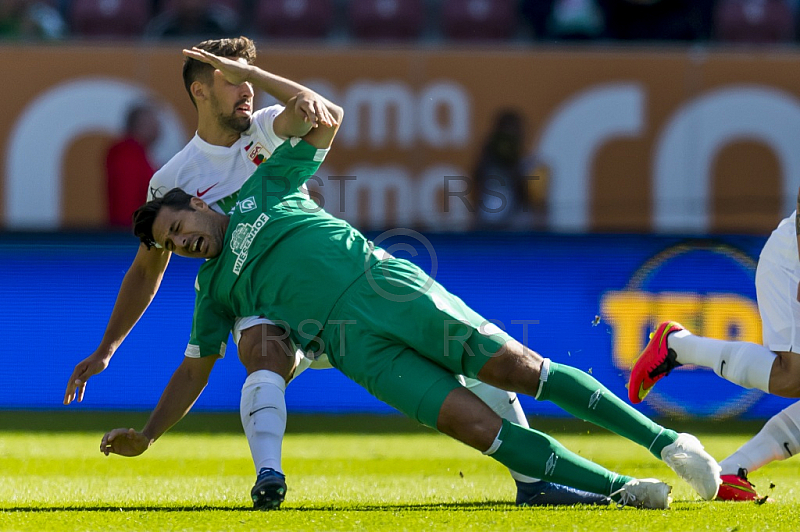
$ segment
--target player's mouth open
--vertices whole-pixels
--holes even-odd
[[[236,107],[236,111],[239,112],[246,114],[250,114],[251,112],[251,106],[248,104],[243,104]]]
[[[201,250],[202,245],[204,242],[204,238],[202,237],[198,237],[195,241],[191,248],[192,253],[193,252],[200,252]]]

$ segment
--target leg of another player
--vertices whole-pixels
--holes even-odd
[[[258,476],[252,495],[256,508],[268,509],[279,507],[286,489],[281,464],[281,453],[286,424],[285,384],[295,364],[294,350],[284,331],[273,325],[261,323],[242,331],[238,344],[239,357],[248,374],[242,389],[240,408],[241,420]]]
[[[611,497],[619,502],[654,508],[666,508],[669,504],[669,486],[654,480],[639,481],[610,471],[568,450],[555,440],[546,434],[517,425],[501,418],[471,392],[465,388],[456,388],[446,397],[439,412],[437,423],[438,430],[490,456],[511,469],[556,483]]]
[[[792,352],[778,352],[772,366],[769,378],[769,393],[782,397],[793,398],[800,398],[800,354]]]
[[[689,435],[681,435],[654,422],[620,399],[591,376],[575,368],[552,362],[524,346],[516,340],[509,340],[483,366],[477,375],[480,380],[506,390],[533,395],[538,400],[549,400],[573,415],[607,429],[645,447],[656,457],[663,460],[705,499],[710,500],[716,495],[719,484],[719,467],[696,439]]]
[[[726,341],[696,336],[685,330],[679,330],[670,334],[667,339],[667,347],[675,352],[676,361],[680,364],[691,364],[709,368],[722,378],[746,388],[753,388],[782,397],[800,398],[800,354],[789,352],[774,352],[763,346],[755,343],[735,341]]]
[[[753,388],[784,397],[800,398],[800,355],[789,352],[798,342],[795,334],[800,308],[795,289],[800,281],[792,269],[781,266],[779,261],[761,260],[757,267],[755,280],[757,300],[762,323],[763,345],[747,342],[718,340],[694,335],[685,330],[676,330],[667,336],[667,347],[674,352],[676,363],[697,365],[713,369],[718,376],[747,388]]]
[[[771,462],[787,459],[800,452],[800,402],[789,406],[768,420],[760,432],[731,455],[720,463],[723,475],[737,475],[740,469],[751,473]]]
[[[743,502],[761,499],[753,484],[748,479],[748,474],[757,470],[770,462],[784,460],[800,452],[800,401],[786,408],[768,420],[760,432],[730,456],[721,462],[723,482],[717,499]]]
[[[784,267],[778,262],[765,259],[763,255],[757,266],[755,282],[758,307],[762,325],[762,344],[738,341],[726,341],[694,335],[675,322],[662,323],[632,369],[629,389],[633,403],[641,401],[657,381],[669,374],[672,368],[680,364],[692,364],[712,369],[716,374],[729,381],[747,388],[753,388],[785,397],[800,398],[800,355],[787,352],[798,344],[796,324],[800,315],[800,304],[796,297],[796,288],[800,280],[791,268]]]
[[[734,341],[727,341],[697,336],[684,329],[670,333],[667,339],[667,347],[675,352],[676,361],[680,364],[690,364],[709,368],[722,378],[746,388],[754,388],[770,393],[779,393],[772,391],[774,378],[779,387],[785,386],[779,373],[783,367],[793,366],[800,372],[800,363],[793,363],[789,359],[780,360],[790,353],[774,353],[764,346],[750,342]],[[795,385],[796,392],[800,392],[800,386]],[[791,390],[791,385],[787,391]]]

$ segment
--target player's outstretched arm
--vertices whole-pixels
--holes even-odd
[[[124,456],[136,456],[142,454],[164,433],[187,414],[205,387],[214,364],[220,357],[216,355],[199,358],[186,357],[171,378],[150,418],[141,432],[126,428],[115,429],[105,434],[101,440],[100,451],[106,455],[117,454]]]
[[[336,122],[334,114],[329,110],[329,101],[310,89],[298,83],[266,71],[254,65],[249,65],[244,62],[218,56],[197,48],[182,50],[185,56],[211,65],[230,83],[237,85],[248,81],[257,88],[269,94],[285,105],[287,109],[277,117],[274,126],[276,134],[283,137],[303,136],[313,127],[320,125],[333,126]],[[298,98],[291,108],[287,102],[296,96]]]
[[[158,290],[164,272],[169,261],[170,253],[165,250],[153,248],[149,250],[142,245],[124,278],[102,340],[97,349],[89,356],[77,364],[69,378],[63,402],[66,406],[75,400],[83,401],[87,380],[105,369],[118,348],[147,308]]]

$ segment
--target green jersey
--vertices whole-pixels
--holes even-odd
[[[319,150],[300,139],[294,138],[282,143],[243,185],[232,213],[221,254],[205,263],[199,270],[196,286],[195,310],[189,350],[197,357],[223,353],[236,316],[263,316],[291,330],[293,339],[306,350],[317,348],[311,341],[319,334],[336,302],[349,286],[378,260],[372,256],[373,245],[346,221],[330,216],[298,188],[318,170],[328,150]]]
[[[324,212],[298,189],[318,168],[327,150],[317,150],[303,140],[290,139],[274,151],[242,188],[230,219],[221,255],[204,263],[198,275],[196,306],[188,357],[222,354],[236,316],[263,316],[288,329],[293,339],[307,351],[323,347],[332,365],[377,397],[424,424],[435,428],[443,401],[460,385],[455,375],[462,374],[475,378],[482,368],[511,338],[494,326],[494,332],[485,320],[410,262],[377,251],[367,239],[347,223]]]

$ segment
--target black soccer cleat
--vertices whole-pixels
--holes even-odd
[[[579,504],[590,505],[608,505],[611,501],[608,497],[545,481],[540,481],[532,483],[526,483],[515,481],[518,488],[516,502],[517,506],[571,506]]]
[[[255,510],[274,510],[279,509],[281,504],[284,500],[287,489],[285,479],[285,475],[271,468],[262,468],[257,477],[256,482],[251,491],[251,497],[253,501],[253,506]]]

